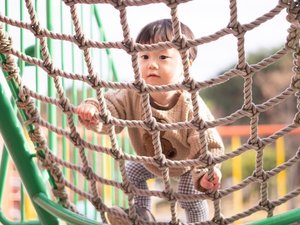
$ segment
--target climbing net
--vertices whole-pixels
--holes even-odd
[[[273,215],[274,208],[299,195],[300,187],[294,190],[279,199],[271,201],[268,196],[268,180],[282,171],[296,164],[299,160],[300,148],[295,152],[294,156],[282,164],[268,171],[264,171],[263,164],[264,148],[273,143],[279,138],[291,132],[300,126],[300,72],[299,45],[300,25],[299,16],[300,4],[290,0],[280,0],[275,8],[248,24],[241,24],[237,19],[237,0],[230,0],[230,19],[228,26],[210,35],[194,39],[187,39],[181,34],[177,9],[178,5],[189,1],[185,0],[146,0],[142,1],[134,0],[65,0],[64,2],[70,9],[75,35],[70,35],[55,33],[41,26],[31,0],[25,0],[27,10],[30,17],[30,22],[18,21],[0,14],[0,22],[30,31],[39,41],[42,55],[41,59],[29,56],[15,49],[8,34],[4,31],[3,24],[0,23],[0,53],[6,57],[1,66],[3,70],[10,75],[6,78],[11,82],[15,82],[19,89],[17,106],[27,114],[28,120],[24,122],[26,126],[33,125],[34,129],[29,134],[37,152],[37,157],[43,167],[49,171],[56,184],[53,193],[64,207],[78,213],[76,207],[70,202],[66,189],[70,189],[91,202],[100,213],[103,221],[107,223],[104,213],[109,211],[117,216],[129,219],[135,223],[141,222],[133,207],[133,197],[137,195],[152,196],[166,199],[170,203],[171,219],[172,224],[180,223],[176,212],[176,204],[178,200],[210,199],[214,204],[214,215],[212,220],[200,224],[228,224],[262,210],[266,211],[269,216]],[[255,172],[237,185],[210,193],[205,193],[194,195],[184,195],[175,192],[170,182],[169,167],[203,166],[208,167],[211,177],[213,166],[240,155],[252,149],[257,152]],[[96,91],[98,100],[102,110],[97,116],[105,124],[110,126],[109,136],[111,144],[109,148],[86,141],[80,134],[75,124],[73,115],[75,111],[76,105],[71,104],[67,97],[61,82],[61,78],[83,81]],[[190,76],[187,51],[190,47],[205,45],[227,35],[232,35],[237,38],[238,48],[238,59],[235,68],[229,70],[217,77],[203,82],[196,81]],[[173,27],[174,37],[173,41],[147,45],[139,44],[134,42],[129,31],[127,16],[127,7],[163,3],[169,7]],[[182,83],[162,86],[153,86],[145,84],[138,71],[137,54],[140,51],[159,49],[172,47],[178,49],[182,56],[184,68],[184,79]],[[279,14],[283,10],[287,10],[287,19],[290,23],[285,46],[275,53],[255,64],[249,65],[246,60],[245,53],[245,34],[255,28]],[[244,103],[240,109],[225,117],[216,119],[212,121],[204,121],[199,115],[197,96],[200,90],[226,82],[235,77],[242,77],[244,81]],[[77,8],[79,4],[97,4],[95,3],[110,4],[119,11],[124,40],[120,42],[105,42],[89,40],[84,33],[80,22]],[[254,104],[252,96],[253,75],[291,52],[293,53],[294,73],[289,86],[280,94],[260,104]],[[192,120],[178,123],[164,124],[155,121],[151,114],[151,109],[149,103],[149,92],[177,90],[179,89],[190,91],[194,115]],[[121,83],[105,81],[95,71],[90,52],[91,48],[102,49],[114,48],[126,51],[131,57],[134,74],[134,81],[129,83]],[[207,129],[230,124],[245,117],[250,119],[250,137],[247,142],[231,152],[215,157],[211,155],[206,149],[204,133]],[[159,138],[159,131],[175,129],[192,129],[199,130],[199,139],[201,143],[201,154],[200,159],[176,161],[167,160],[162,153]],[[104,96],[104,88],[121,89],[131,89],[137,91],[141,95],[144,114],[143,120],[131,121],[112,117],[106,107]],[[71,73],[55,67],[52,61],[46,38],[74,43],[82,50],[88,74]],[[297,112],[293,120],[284,128],[267,137],[263,138],[258,135],[258,122],[260,114],[285,101],[293,95],[297,100]],[[117,136],[114,130],[115,126],[132,128],[138,127],[151,131],[156,155],[152,157],[137,156],[125,153],[118,145]],[[137,189],[130,183],[125,170],[125,164],[126,160],[156,165],[161,168],[164,187],[163,191],[145,190]],[[248,210],[226,218],[221,213],[221,199],[226,196],[245,187],[252,183],[259,183],[261,191],[259,204]],[[54,98],[40,94],[32,90],[22,82],[14,57],[27,63],[36,65],[47,73],[53,79],[58,97]],[[42,131],[42,126],[61,136],[65,136],[78,149],[81,160],[81,165],[66,161],[51,152]],[[122,182],[105,179],[94,172],[90,161],[86,155],[85,150],[99,152],[109,155],[116,161],[122,176]],[[122,215],[107,206],[99,194],[97,187],[98,183],[113,186],[122,191],[128,196],[129,208],[129,216]],[[58,106],[67,117],[68,128],[64,129],[54,126],[42,118],[35,106],[35,101],[40,101]],[[77,171],[83,175],[89,184],[89,192],[84,191],[74,185],[63,176],[61,167]]]

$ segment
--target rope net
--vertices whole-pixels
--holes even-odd
[[[290,0],[280,0],[275,8],[248,24],[242,24],[238,21],[236,0],[230,0],[230,18],[228,26],[210,35],[191,40],[183,37],[179,28],[178,6],[188,0],[146,0],[142,1],[128,0],[111,1],[91,0],[65,0],[64,2],[69,8],[75,33],[74,35],[53,32],[41,26],[31,0],[25,0],[27,10],[30,18],[30,22],[25,22],[0,15],[0,53],[6,56],[2,64],[2,70],[8,73],[7,81],[16,83],[19,89],[17,106],[27,114],[28,120],[24,122],[25,126],[33,125],[34,129],[29,134],[37,152],[37,158],[43,168],[47,169],[54,179],[56,185],[53,189],[53,193],[64,207],[78,213],[77,209],[69,200],[67,190],[72,191],[91,202],[95,208],[101,215],[103,222],[107,222],[104,213],[109,212],[117,216],[129,219],[134,223],[142,223],[133,206],[133,197],[139,195],[157,197],[165,199],[170,203],[171,219],[172,224],[183,223],[178,218],[176,210],[176,204],[178,200],[190,201],[197,199],[208,199],[213,202],[214,214],[212,219],[200,224],[228,224],[250,215],[258,211],[266,211],[269,217],[273,215],[274,208],[299,195],[300,187],[294,190],[278,199],[271,201],[268,195],[268,182],[270,178],[296,164],[299,160],[300,150],[295,151],[293,156],[282,164],[268,171],[264,171],[263,164],[264,148],[299,127],[300,119],[300,105],[299,16],[300,4]],[[211,175],[213,166],[224,161],[238,156],[250,150],[257,151],[256,164],[253,174],[237,185],[226,188],[210,193],[205,193],[194,195],[185,195],[177,193],[173,188],[170,181],[169,167],[202,166],[208,167]],[[107,147],[89,142],[84,139],[76,126],[74,114],[76,106],[72,104],[67,97],[62,84],[62,78],[84,82],[97,92],[97,99],[102,110],[98,116],[101,122],[110,126],[109,135],[111,146]],[[187,50],[192,47],[208,44],[228,35],[233,35],[237,40],[238,60],[236,66],[217,77],[203,82],[194,81],[189,72]],[[127,7],[151,4],[162,3],[169,7],[173,27],[174,37],[173,41],[147,45],[135,43],[132,39],[127,20]],[[170,47],[178,49],[182,56],[184,68],[184,79],[182,83],[172,85],[156,86],[147,85],[140,76],[137,61],[137,55],[138,51],[161,49]],[[235,77],[242,77],[244,81],[244,103],[240,109],[225,117],[209,121],[202,120],[198,113],[198,104],[196,96],[200,90],[226,82]],[[285,46],[275,53],[255,64],[249,65],[246,60],[245,53],[245,34],[249,31],[272,19],[283,10],[287,11],[287,19],[290,23]],[[87,38],[79,21],[78,4],[110,4],[119,11],[121,25],[123,32],[123,42],[107,42],[95,41]],[[293,52],[294,74],[289,86],[280,94],[260,104],[254,104],[252,96],[252,86],[254,74],[275,62],[290,52]],[[190,121],[167,124],[158,123],[152,116],[149,101],[149,92],[177,90],[188,90],[191,94],[194,118]],[[250,118],[250,137],[247,142],[236,149],[218,157],[213,157],[206,149],[204,133],[207,129],[231,124],[242,118]],[[159,131],[165,131],[175,129],[192,129],[198,130],[202,148],[200,159],[175,161],[169,160],[162,154],[159,138]],[[114,49],[124,50],[130,55],[134,74],[134,81],[129,83],[106,81],[95,71],[90,52],[91,49]],[[106,106],[104,95],[104,88],[119,89],[131,89],[137,91],[142,96],[144,113],[143,120],[137,121],[122,120],[112,117]],[[68,72],[54,66],[47,43],[47,38],[73,43],[81,48],[88,74],[72,73]],[[119,146],[114,128],[116,126],[132,128],[139,127],[151,131],[156,152],[155,157],[138,156],[126,153]],[[297,112],[290,124],[267,137],[262,138],[258,134],[258,122],[260,115],[293,96],[297,99]],[[129,181],[125,169],[125,160],[135,161],[142,164],[147,163],[160,167],[164,186],[163,190],[143,190],[135,188]],[[258,183],[260,187],[260,201],[258,205],[225,219],[221,212],[221,199],[247,186],[252,183]],[[49,97],[34,91],[23,83],[16,63],[15,58],[37,66],[46,72],[53,80],[56,90],[57,98]],[[32,57],[14,48],[11,39],[4,29],[3,23],[30,31],[39,41],[41,52],[41,58]],[[78,150],[81,161],[76,164],[64,160],[57,155],[53,154],[41,129],[46,128],[60,136],[66,137]],[[107,154],[117,162],[123,181],[114,181],[100,176],[94,171],[91,161],[86,155],[86,151]],[[113,186],[128,195],[129,211],[128,216],[119,213],[106,205],[100,195],[98,188],[98,184]],[[66,115],[68,127],[64,129],[53,125],[41,117],[35,105],[37,101],[57,106]],[[85,178],[89,185],[89,191],[85,191],[66,179],[62,172],[62,168],[78,171]],[[162,222],[159,224],[169,224],[169,222]]]

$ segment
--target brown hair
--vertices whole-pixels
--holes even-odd
[[[172,41],[173,37],[173,32],[172,23],[170,19],[161,19],[163,20],[158,20],[150,23],[143,27],[136,39],[136,42],[142,44],[153,44],[159,42]],[[190,39],[194,39],[194,35],[190,28],[186,25],[180,22],[181,30],[182,34],[186,37]],[[193,47],[189,49],[189,58],[192,62],[196,58],[197,52],[197,47]]]

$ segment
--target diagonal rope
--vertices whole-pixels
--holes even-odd
[[[104,222],[107,222],[103,212],[110,212],[116,216],[127,217],[107,207],[98,192],[97,184],[113,186],[121,190],[128,196],[129,207],[129,218],[135,223],[142,223],[133,206],[133,197],[137,195],[161,197],[170,202],[171,224],[179,224],[176,209],[177,200],[191,201],[197,199],[209,199],[213,201],[214,215],[212,220],[200,224],[228,224],[262,210],[267,212],[271,217],[275,208],[300,194],[299,188],[292,191],[279,199],[271,201],[268,192],[268,180],[275,175],[299,162],[300,148],[296,151],[294,156],[287,161],[269,171],[264,170],[263,159],[265,147],[273,143],[279,138],[288,134],[300,126],[300,56],[299,49],[300,25],[299,18],[300,8],[299,4],[291,0],[280,0],[272,10],[247,24],[240,24],[238,16],[237,0],[229,0],[230,15],[228,26],[210,35],[190,40],[183,37],[179,25],[178,6],[187,0],[63,0],[69,8],[75,35],[70,35],[52,32],[41,26],[31,0],[25,0],[30,22],[18,21],[0,14],[0,53],[6,56],[6,60],[1,65],[2,70],[10,74],[7,78],[8,82],[15,82],[19,88],[18,100],[17,104],[20,109],[25,111],[28,117],[25,125],[33,124],[35,128],[30,137],[35,144],[37,153],[44,152],[45,158],[38,154],[38,159],[44,168],[48,170],[53,177],[57,186],[52,191],[62,205],[71,210],[79,213],[69,200],[65,188],[69,189],[90,201],[101,215]],[[194,166],[209,167],[209,176],[212,180],[213,165],[240,155],[250,150],[256,150],[256,165],[253,174],[234,186],[211,193],[205,193],[197,195],[186,195],[176,193],[170,183],[169,168],[173,167]],[[72,105],[66,95],[61,83],[62,78],[80,81],[84,82],[96,91],[98,100],[101,110],[98,116],[103,123],[109,126],[110,147],[105,147],[93,144],[83,139],[76,128],[73,116],[76,106]],[[217,40],[228,35],[233,35],[237,42],[236,47],[238,54],[237,64],[234,68],[215,78],[202,82],[195,81],[190,74],[187,50],[192,47],[206,44]],[[165,42],[153,44],[138,44],[132,39],[127,19],[127,7],[140,5],[163,3],[170,9],[174,38],[171,42]],[[170,47],[178,49],[181,55],[184,69],[184,79],[182,83],[162,86],[152,86],[145,83],[140,75],[137,60],[138,51],[161,49]],[[249,65],[245,56],[245,35],[249,31],[272,19],[285,9],[287,13],[287,19],[290,23],[285,45],[281,50],[253,65]],[[242,77],[244,81],[243,92],[244,102],[242,107],[228,116],[210,121],[205,121],[200,117],[197,96],[200,90],[224,83],[235,77]],[[85,35],[79,20],[77,9],[78,4],[100,4],[111,4],[118,11],[123,34],[123,40],[119,42],[103,42],[91,40]],[[280,94],[260,104],[254,104],[252,87],[254,74],[291,52],[293,53],[294,74],[288,87]],[[193,112],[193,117],[192,121],[164,124],[157,122],[152,115],[149,99],[149,92],[174,90],[184,89],[191,93]],[[95,71],[90,52],[92,48],[103,49],[110,48],[121,49],[130,55],[135,80],[131,83],[122,83],[105,81]],[[207,129],[230,124],[243,117],[250,118],[250,130],[248,142],[224,155],[214,157],[208,153],[204,134]],[[170,161],[163,155],[159,136],[160,132],[173,129],[195,129],[199,132],[200,150],[199,159],[176,161]],[[135,121],[122,120],[111,116],[104,99],[104,88],[123,89],[131,89],[140,93],[142,97],[143,114],[141,120]],[[83,53],[87,74],[72,73],[56,68],[52,61],[46,41],[47,38],[64,41],[77,45]],[[128,127],[139,127],[147,130],[151,133],[155,154],[153,158],[141,156],[134,156],[126,153],[119,147],[115,130],[115,126]],[[293,121],[284,128],[265,138],[259,137],[258,128],[260,114],[270,109],[294,96],[297,100],[297,111]],[[164,187],[162,191],[146,190],[138,189],[131,185],[125,170],[125,160],[146,163],[158,166],[161,170]],[[52,98],[37,93],[22,83],[14,57],[41,68],[53,79],[57,94],[57,98]],[[225,219],[221,213],[221,202],[222,198],[247,186],[252,183],[260,183],[260,200],[259,204],[245,211]],[[8,35],[2,27],[2,23],[30,31],[40,42],[42,60],[25,54],[14,48]],[[79,151],[81,164],[77,165],[64,161],[60,157],[53,155],[48,147],[42,131],[43,126],[61,136],[65,136]],[[120,170],[122,178],[121,182],[106,179],[96,174],[85,151],[100,152],[114,158]],[[43,119],[35,107],[33,99],[58,106],[67,116],[68,129],[66,130],[51,124]],[[88,192],[83,191],[64,178],[60,166],[78,171],[88,182],[90,187]]]

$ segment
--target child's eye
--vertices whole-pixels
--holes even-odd
[[[165,55],[160,55],[159,57],[160,59],[164,59],[171,58],[169,56]]]
[[[141,58],[144,59],[148,59],[150,57],[147,55],[142,55]]]

